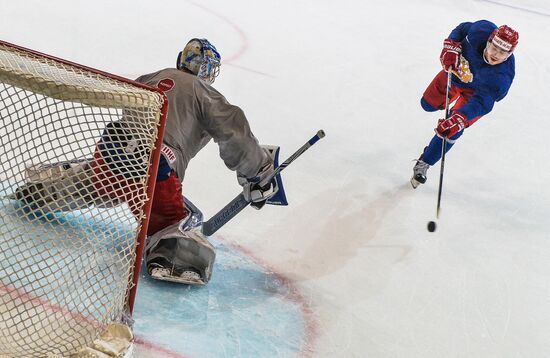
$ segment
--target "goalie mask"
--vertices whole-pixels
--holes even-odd
[[[189,41],[183,50],[178,55],[176,67],[181,70],[186,69],[201,79],[209,83],[213,83],[219,72],[221,57],[216,49],[208,40],[195,38]]]

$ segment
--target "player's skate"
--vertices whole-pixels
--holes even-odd
[[[410,181],[413,188],[416,189],[420,184],[424,184],[426,182],[427,178],[426,174],[430,166],[426,163],[420,159],[418,159],[413,169],[413,175]]]

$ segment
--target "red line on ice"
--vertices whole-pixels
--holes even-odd
[[[232,63],[234,61],[241,57],[248,49],[249,45],[248,39],[244,30],[239,27],[236,23],[219,13],[215,11],[196,2],[190,1],[194,6],[198,7],[216,17],[220,19],[224,22],[228,24],[239,36],[241,40],[241,46],[236,53],[232,55],[225,59],[222,53],[222,65],[228,65],[265,76],[272,77],[270,74]]]
[[[163,355],[159,356],[156,357],[168,358],[187,358],[187,356],[181,354],[170,350],[163,347],[155,344],[144,339],[136,336],[135,339],[135,343],[140,346],[148,350],[150,350]]]

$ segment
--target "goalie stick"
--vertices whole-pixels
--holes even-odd
[[[209,236],[215,233],[219,229],[233,218],[246,207],[251,203],[245,199],[243,192],[236,196],[236,197],[217,213],[207,221],[203,223],[202,232],[205,236]],[[277,167],[272,174],[259,183],[260,186],[264,186],[268,183],[285,168],[320,139],[325,136],[324,130],[319,130],[314,136],[286,160]]]

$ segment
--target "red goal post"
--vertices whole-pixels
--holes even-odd
[[[125,320],[133,309],[147,229],[168,106],[167,98],[161,90],[121,77],[5,42],[0,41],[0,356],[17,357],[38,357],[57,354],[63,356],[73,354],[94,341],[109,324]],[[128,194],[137,200],[131,207],[124,203],[89,202],[89,195],[97,184],[93,172],[84,164],[85,169],[71,170],[90,161],[106,126],[115,122],[122,122],[131,129],[141,146],[142,154],[126,164],[131,169],[137,165],[146,169],[135,181],[142,184],[129,189],[136,191]],[[68,197],[39,192],[24,198],[13,195],[29,184],[53,185]],[[77,180],[87,175],[84,181]]]

